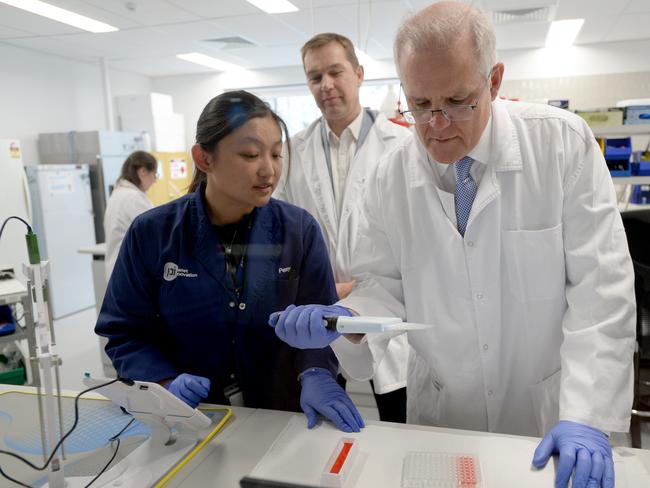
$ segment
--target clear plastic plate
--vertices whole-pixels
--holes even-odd
[[[421,452],[411,451],[406,454],[403,463],[401,488],[481,488],[480,466],[478,458],[470,454],[435,452]]]

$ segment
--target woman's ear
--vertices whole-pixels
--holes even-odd
[[[197,168],[205,173],[209,172],[212,163],[208,153],[198,144],[194,144],[191,149],[192,157],[195,163]]]

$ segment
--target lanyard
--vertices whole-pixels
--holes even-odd
[[[224,253],[224,259],[227,273],[230,277],[236,295],[238,299],[244,286],[245,276],[245,269],[246,257],[251,228],[252,228],[253,218],[251,216],[246,227],[246,234],[245,238],[246,242],[243,246],[238,264],[237,259],[233,252],[235,236],[240,229],[236,229],[230,246],[225,246],[222,242],[221,246]]]
[[[363,117],[355,152],[355,156],[366,139],[372,126],[376,120],[378,112],[365,107],[363,110]],[[321,117],[320,131],[322,144],[325,156],[333,192],[334,192],[334,186],[329,139],[327,133],[325,120]]]

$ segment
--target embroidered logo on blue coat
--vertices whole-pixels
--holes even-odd
[[[196,278],[199,274],[189,272],[187,269],[181,268],[175,263],[171,262],[167,262],[164,266],[163,275],[163,279],[167,281],[172,281],[179,277],[192,278]]]

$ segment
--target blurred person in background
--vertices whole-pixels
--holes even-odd
[[[157,161],[153,155],[144,151],[136,151],[129,155],[123,164],[120,175],[109,198],[104,218],[104,227],[106,239],[106,253],[105,262],[107,279],[109,278],[115,265],[122,241],[128,228],[137,216],[154,206],[145,194],[156,181]]]

